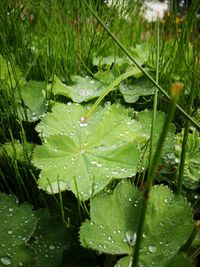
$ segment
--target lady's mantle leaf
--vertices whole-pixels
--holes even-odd
[[[188,138],[186,148],[185,168],[184,169],[184,178],[183,182],[186,187],[194,190],[198,188],[200,185],[200,138],[199,133],[198,133],[194,131],[193,133],[188,135]],[[183,133],[181,133],[177,135],[177,140],[175,148],[176,148],[176,153],[177,159],[179,162],[181,153],[183,138]]]
[[[176,255],[171,259],[167,263],[164,267],[194,267],[194,264],[191,259],[187,257],[183,253],[179,253]]]
[[[88,76],[86,77],[76,76],[72,76],[71,78],[73,82],[73,85],[66,85],[59,80],[55,75],[54,78],[52,89],[54,94],[56,95],[60,95],[65,96],[71,99],[75,102],[80,103],[84,101],[88,101],[101,95],[105,90],[105,85],[102,83]]]
[[[91,199],[91,221],[87,221],[82,224],[80,232],[80,241],[83,246],[106,253],[115,254],[123,254],[134,255],[134,246],[137,238],[136,234],[138,226],[142,200],[142,193],[135,188],[129,181],[118,184],[112,194],[108,193],[100,193]],[[155,186],[151,191],[144,229],[142,244],[140,252],[140,259],[139,266],[149,267],[154,266],[165,266],[165,263],[177,253],[182,244],[186,241],[190,234],[194,225],[192,221],[192,212],[186,201],[183,197],[174,196],[172,192],[167,188],[163,186]],[[119,263],[117,266],[121,266]]]
[[[135,79],[134,82],[131,83],[131,85],[121,84],[119,87],[120,92],[122,93],[125,101],[129,103],[133,103],[137,101],[138,100],[140,96],[145,96],[154,94],[154,92],[155,86],[145,77],[140,77],[139,79]]]
[[[46,112],[47,108],[47,97],[46,84],[42,82],[33,81],[29,81],[28,83],[20,88],[20,95],[19,92],[16,92],[16,96],[18,111],[18,113],[21,119],[26,121],[33,122],[39,120],[42,115]]]
[[[58,216],[50,216],[46,210],[39,210],[35,212],[38,219],[37,228],[33,235],[33,238],[30,243],[37,253],[38,260],[39,266],[46,267],[50,267],[48,266],[55,267],[60,266],[62,258],[63,250],[67,248],[70,244],[71,233],[70,233],[63,224],[62,219]]]
[[[84,247],[88,247],[102,252],[113,254],[131,254],[136,240],[136,233],[138,225],[141,206],[141,201],[142,195],[132,184],[128,182],[124,182],[116,187],[113,193],[101,193],[95,196],[91,201],[91,212],[90,210],[91,217],[91,221],[85,221],[81,227],[80,236],[81,243]]]
[[[186,242],[190,235],[192,231],[194,226],[194,222],[192,220],[193,216],[192,211],[189,205],[186,201],[182,196],[179,197],[173,194],[168,188],[161,185],[162,186],[154,186],[150,194],[149,204],[147,210],[146,220],[144,228],[143,239],[143,244],[142,244],[140,261],[142,265],[151,267],[152,266],[165,266],[165,263],[177,253],[182,245]],[[153,264],[155,261],[155,265]]]
[[[42,170],[38,183],[40,187],[50,193],[56,193],[60,190],[65,190],[69,188],[71,190],[82,199],[87,199],[95,194],[106,186],[110,182],[112,178],[123,178],[135,175],[140,157],[139,151],[137,147],[137,141],[144,137],[140,130],[140,125],[136,122],[128,117],[128,112],[120,106],[116,105],[107,105],[104,109],[100,108],[94,115],[90,117],[88,122],[84,122],[84,116],[88,110],[77,104],[70,105],[56,104],[53,108],[52,113],[47,114],[36,128],[44,139],[44,145],[36,147],[33,158],[33,164]]]
[[[1,224],[0,239],[0,265],[19,266],[27,266],[31,265],[34,261],[35,256],[32,248],[25,243],[30,239],[36,226],[36,217],[32,210],[30,205],[24,204],[18,205],[14,196],[1,193],[0,196],[0,220]]]
[[[152,117],[152,111],[148,110],[147,110],[137,113],[136,118],[142,125],[143,132],[150,138],[151,129]],[[173,124],[171,124],[170,127],[169,131],[165,140],[165,141],[162,152],[162,156],[169,154],[173,152],[174,152],[175,142],[176,138],[175,137],[175,128]],[[156,147],[160,134],[161,133],[165,118],[165,114],[161,112],[157,112],[156,115],[156,123],[154,131],[153,140],[153,153],[157,152],[156,151]],[[148,162],[148,155],[146,155],[146,159]]]

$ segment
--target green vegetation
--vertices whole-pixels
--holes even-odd
[[[0,5],[0,140],[0,220],[2,224],[2,230],[0,234],[0,266],[16,266],[59,267],[65,266],[106,267],[197,267],[200,250],[200,194],[200,89],[200,47],[199,18],[193,14],[200,8],[199,0],[195,0],[184,16],[179,16],[175,8],[161,20],[149,24],[140,13],[141,1],[114,1],[109,8],[104,1],[97,0],[83,1],[76,0],[62,1],[11,1],[1,0]]]

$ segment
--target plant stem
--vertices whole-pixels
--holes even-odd
[[[96,13],[86,1],[84,1],[86,6],[88,7],[91,12],[95,17],[98,21],[109,34],[115,42],[122,50],[131,60],[139,70],[141,70],[144,75],[163,93],[168,100],[171,100],[171,98],[169,95],[154,79],[144,68],[140,66],[137,62],[128,51],[124,46],[115,36],[104,23]],[[179,111],[188,119],[189,119],[192,124],[196,129],[200,130],[200,126],[197,122],[184,111],[181,106],[176,103],[176,106]]]
[[[151,163],[153,156],[154,132],[156,121],[157,104],[158,96],[158,91],[157,86],[154,90],[154,97],[153,112],[151,128],[150,142],[149,155],[149,165],[150,167]],[[156,80],[157,84],[159,80],[159,42],[160,44],[159,39],[159,16],[157,17],[156,30]]]
[[[176,107],[176,104],[178,100],[180,93],[181,85],[178,83],[176,83],[172,85],[172,95],[170,105],[169,107],[167,116],[165,120],[159,140],[157,144],[156,153],[154,154],[153,159],[149,167],[149,168],[146,187],[144,193],[143,204],[142,202],[141,212],[138,229],[136,242],[132,267],[137,267],[138,265],[139,255],[140,245],[141,247],[143,229],[145,220],[149,197],[149,195],[153,182],[156,172],[156,170],[160,157],[163,145],[172,120],[173,118]]]
[[[98,106],[103,99],[109,92],[113,90],[113,88],[123,81],[124,80],[131,76],[142,73],[141,72],[141,71],[136,68],[134,68],[124,73],[117,78],[105,89],[104,94],[103,92],[92,106],[90,110],[87,112],[85,117],[88,118],[89,118],[94,111]]]
[[[199,230],[199,222],[198,220],[194,227],[188,239],[184,245],[180,248],[180,251],[187,252],[188,250],[191,246]]]
[[[184,134],[182,143],[182,147],[180,160],[179,171],[178,177],[176,194],[179,195],[180,195],[182,191],[182,187],[184,174],[185,161],[186,157],[187,147],[187,143],[190,125],[190,122],[187,118],[185,125]],[[198,73],[198,66],[199,60],[198,57],[196,61],[195,59],[193,74],[193,78],[190,92],[189,97],[187,111],[188,114],[191,115],[194,97],[195,96],[195,92],[196,84],[198,76],[197,71]]]

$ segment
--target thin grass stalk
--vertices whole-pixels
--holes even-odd
[[[154,136],[154,134],[156,122],[157,105],[158,99],[158,91],[157,86],[154,90],[154,95],[153,112],[151,128],[150,141],[149,158],[149,166],[150,166],[152,161],[153,155]],[[160,56],[159,47],[160,43],[159,36],[160,26],[159,13],[157,17],[156,30],[156,81],[158,84],[159,80],[159,54]]]
[[[199,221],[198,220],[196,224],[195,224],[193,229],[188,239],[185,244],[181,247],[180,251],[184,252],[188,252],[189,248],[190,249],[193,242],[196,237],[197,234],[199,230],[199,226],[197,225],[199,225]]]
[[[188,134],[189,136],[190,121],[188,120],[186,120],[184,131],[184,135],[183,137],[181,154],[180,161],[178,178],[177,183],[177,187],[176,194],[181,196],[182,188],[184,173],[185,162],[186,156],[187,146]],[[189,96],[187,111],[188,114],[191,115],[193,104],[195,94],[195,90],[198,77],[198,71],[199,59],[198,56],[195,60],[193,74],[193,76],[191,88]]]
[[[170,95],[166,92],[144,68],[137,63],[137,62],[132,56],[129,52],[124,46],[109,29],[88,3],[84,0],[85,5],[86,5],[91,12],[99,22],[112,38],[114,41],[122,50],[131,60],[138,69],[155,85],[162,93],[168,100],[172,100],[171,99]],[[184,110],[181,106],[176,103],[176,107],[186,118],[190,120],[191,124],[197,129],[200,130],[200,125],[190,116]]]
[[[140,216],[136,242],[135,247],[133,260],[132,265],[131,267],[138,267],[139,255],[140,248],[141,246],[143,229],[145,221],[146,213],[149,199],[149,195],[153,184],[153,182],[156,172],[157,167],[159,162],[162,149],[167,134],[176,109],[176,104],[179,98],[180,92],[182,88],[182,84],[178,83],[176,83],[172,85],[172,94],[171,101],[169,107],[167,116],[165,120],[159,140],[157,144],[156,151],[154,155],[150,166],[149,167],[148,175],[147,180],[146,187],[144,191],[144,196],[142,205],[141,210],[141,214]]]
[[[140,73],[140,72],[137,68],[133,68],[133,69],[126,72],[121,75],[112,82],[105,90],[95,102],[92,106],[90,110],[86,113],[86,118],[87,120],[98,106],[103,99],[109,92],[113,90],[114,86],[115,87],[124,80],[127,79],[127,78]]]

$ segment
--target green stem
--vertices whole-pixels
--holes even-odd
[[[149,165],[151,165],[152,158],[153,156],[154,132],[155,127],[156,123],[157,104],[158,98],[158,90],[159,89],[155,88],[154,93],[154,97],[153,112],[151,128],[150,142],[149,157]],[[158,84],[159,78],[159,53],[160,55],[159,46],[159,26],[160,22],[159,20],[159,16],[157,17],[156,32],[156,81]]]
[[[185,126],[183,139],[182,143],[182,147],[180,161],[178,178],[176,194],[179,195],[180,195],[182,191],[182,187],[184,174],[185,163],[187,148],[187,143],[189,132],[190,125],[190,121],[188,120],[186,120]],[[190,92],[188,103],[187,112],[190,116],[191,115],[194,97],[195,95],[195,91],[197,79],[198,75],[197,76],[198,68],[198,61],[196,60],[194,64],[193,77],[193,79]]]
[[[178,98],[176,94],[175,96],[173,96],[168,110],[168,114],[165,120],[161,134],[159,140],[157,144],[156,152],[153,157],[153,159],[149,167],[149,168],[146,187],[144,193],[143,204],[142,202],[141,212],[138,229],[137,234],[137,238],[136,242],[132,267],[137,267],[138,265],[139,255],[140,245],[141,247],[143,229],[145,220],[147,207],[148,205],[149,195],[153,182],[154,177],[155,177],[157,165],[158,165],[163,145],[172,120],[173,118],[176,107],[176,102],[177,104]]]
[[[171,97],[165,91],[153,78],[144,68],[140,66],[137,62],[127,50],[123,45],[115,36],[104,23],[96,13],[86,1],[84,1],[86,6],[88,7],[91,12],[95,17],[98,21],[109,34],[115,42],[122,50],[131,60],[140,71],[142,71],[142,72],[165,96],[168,100],[171,100]],[[176,105],[177,109],[188,119],[189,119],[192,124],[196,129],[200,130],[200,125],[182,109],[182,107],[177,104]]]
[[[105,90],[102,94],[96,101],[92,106],[90,110],[87,112],[85,117],[88,118],[89,118],[94,111],[103,99],[109,92],[113,90],[113,88],[123,81],[124,80],[131,76],[138,74],[139,74],[142,72],[135,68],[132,68],[134,69],[128,71],[121,75],[112,82]]]
[[[196,223],[188,239],[184,245],[180,248],[180,251],[187,252],[190,248],[199,230],[197,225]]]

